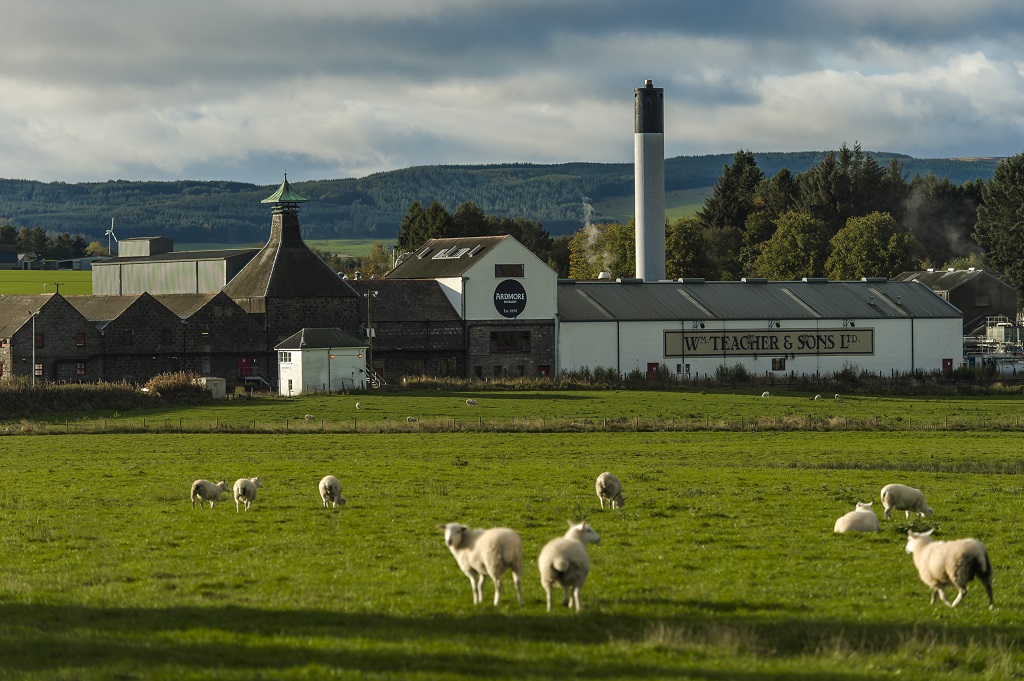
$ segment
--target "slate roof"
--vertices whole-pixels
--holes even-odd
[[[74,295],[65,297],[68,303],[74,307],[83,317],[93,323],[101,330],[118,317],[141,297],[149,294],[141,293],[132,295]]]
[[[56,293],[46,294],[22,294],[0,295],[0,336],[9,337],[31,319],[32,313],[41,309]]]
[[[950,291],[972,280],[979,278],[985,278],[994,279],[1008,288],[1013,288],[997,277],[983,270],[969,270],[942,270],[902,272],[893,278],[897,281],[918,281],[924,284],[934,291]]]
[[[367,344],[338,328],[304,328],[275,346],[276,350],[323,348],[366,348]]]
[[[355,297],[355,292],[323,260],[313,253],[301,238],[297,212],[273,213],[271,235],[266,246],[257,253],[228,283],[222,290],[234,299],[247,298]]]
[[[181,319],[187,319],[191,317],[208,303],[221,293],[194,293],[192,294],[157,294],[152,297],[170,310]]]
[[[370,302],[370,312],[373,322],[424,322],[461,321],[461,316],[454,308],[438,282],[433,280],[407,279],[362,279],[348,281],[350,285],[364,301],[359,306],[360,321],[366,323],[367,307],[364,295],[371,290],[377,292]]]
[[[558,286],[558,315],[561,321],[610,321],[753,320],[936,318],[962,318],[961,312],[920,283],[873,280],[858,282],[827,282],[823,280],[772,282],[753,280],[759,283],[735,282],[669,282],[647,283],[589,282],[561,280]]]
[[[385,276],[390,279],[421,279],[459,277],[478,262],[480,257],[490,252],[503,241],[512,237],[508,235],[494,236],[464,237],[431,239],[421,246],[410,256]],[[444,257],[446,253],[455,255],[462,252],[459,257]]]

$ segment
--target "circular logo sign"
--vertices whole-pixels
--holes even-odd
[[[503,316],[509,318],[516,318],[524,311],[527,301],[526,291],[522,284],[516,280],[509,279],[499,283],[494,292],[494,304],[497,311]]]

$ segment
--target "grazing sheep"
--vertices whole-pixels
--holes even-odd
[[[456,523],[437,525],[445,534],[445,543],[456,560],[459,567],[470,580],[474,605],[483,602],[483,587],[488,576],[495,584],[494,605],[499,605],[501,592],[501,579],[506,570],[511,570],[520,606],[523,605],[521,582],[523,570],[523,555],[521,539],[515,531],[507,528],[475,529]]]
[[[835,400],[839,400],[841,399],[841,395],[837,393],[834,397]]]
[[[257,495],[257,489],[263,487],[260,477],[259,476],[252,478],[241,478],[234,483],[233,490],[234,499],[236,503],[236,512],[238,512],[240,503],[244,503],[246,511],[248,511],[252,502],[254,501]]]
[[[814,396],[813,400],[816,401],[820,401],[822,400],[822,396],[819,394],[818,394]]]
[[[764,391],[761,396],[763,398],[770,398],[771,396],[770,392],[768,391]]]
[[[622,488],[621,481],[613,474],[609,472],[603,472],[597,477],[596,484],[596,492],[603,511],[605,499],[609,500],[612,509],[618,509],[624,506],[625,500],[622,494]]]
[[[477,400],[471,398],[466,400],[467,407],[468,406],[472,407],[476,407],[479,405],[478,404]]]
[[[920,490],[901,484],[889,484],[882,488],[880,495],[884,508],[884,519],[890,520],[892,509],[899,510],[904,510],[908,519],[911,512],[916,512],[922,517],[932,517],[933,511],[927,504],[923,494]]]
[[[590,569],[590,563],[585,544],[600,542],[600,537],[594,529],[584,522],[577,524],[568,521],[569,529],[564,535],[548,542],[542,549],[538,557],[538,563],[541,584],[546,594],[547,611],[550,611],[552,602],[551,592],[552,586],[560,586],[566,589],[563,604],[580,611],[580,593]]]
[[[356,402],[355,404],[355,408],[356,410],[360,410],[361,408],[361,404],[360,402]]]
[[[223,493],[229,492],[230,488],[226,480],[222,479],[216,484],[203,479],[198,479],[193,482],[190,489],[191,506],[194,510],[195,503],[198,498],[201,508],[204,508],[204,501],[208,501],[212,509]]]
[[[968,582],[977,577],[987,591],[990,610],[994,608],[991,582],[993,574],[992,568],[985,546],[978,540],[971,538],[946,542],[933,540],[930,536],[933,530],[922,533],[908,532],[907,552],[912,554],[920,579],[931,588],[931,605],[937,596],[950,607],[955,607],[966,594]],[[947,599],[944,588],[951,585],[958,589],[958,594],[951,604]]]
[[[334,475],[326,475],[319,483],[319,492],[323,502],[323,506],[326,508],[330,502],[332,507],[337,507],[340,503],[343,507],[346,503],[346,499],[341,496],[342,488],[339,480]]]
[[[408,423],[416,423],[417,421],[416,417],[412,416],[408,416],[407,419],[406,419]]]
[[[305,414],[303,418],[307,421],[311,421],[315,420],[315,417],[311,414]]]
[[[859,532],[877,532],[881,530],[880,523],[877,516],[871,508],[872,502],[866,503],[858,502],[854,511],[849,512],[841,517],[835,522],[834,529],[834,533]]]

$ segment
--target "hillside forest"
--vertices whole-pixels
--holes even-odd
[[[764,154],[740,150],[733,156],[680,157],[666,160],[666,190],[711,187],[698,213],[666,223],[667,276],[730,280],[749,275],[781,279],[822,276],[837,279],[892,275],[909,268],[982,265],[1014,276],[1013,239],[1000,239],[1006,211],[985,212],[987,190],[999,181],[999,169],[1014,165],[1016,157],[998,163],[996,159],[920,160],[892,153],[883,164],[874,153],[843,144],[838,151]],[[380,237],[380,243],[362,260],[319,253],[339,271],[362,270],[365,276],[379,276],[388,270],[394,257],[431,237],[512,234],[564,276],[591,278],[604,271],[614,276],[633,276],[633,224],[610,220],[592,207],[608,197],[633,195],[632,164],[507,165],[461,167],[421,167],[373,175],[363,179],[292,183],[295,189],[312,200],[301,208],[305,238]],[[120,215],[120,237],[159,234],[186,241],[253,242],[265,240],[270,215],[260,201],[275,188],[219,182],[116,182],[70,185],[0,180],[0,236],[0,245],[13,245],[55,258],[106,252],[96,232],[54,231],[53,224],[107,224],[110,214]],[[407,200],[396,219],[395,202]],[[720,163],[713,177],[708,165]],[[17,227],[26,220],[44,223]],[[982,215],[997,219],[979,223]],[[259,217],[246,217],[254,208]]]

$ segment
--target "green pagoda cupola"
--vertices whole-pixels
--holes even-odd
[[[292,189],[287,179],[287,175],[285,172],[283,182],[276,191],[272,195],[261,201],[261,203],[269,203],[274,204],[273,213],[298,213],[298,203],[308,202],[308,199],[300,195]]]

